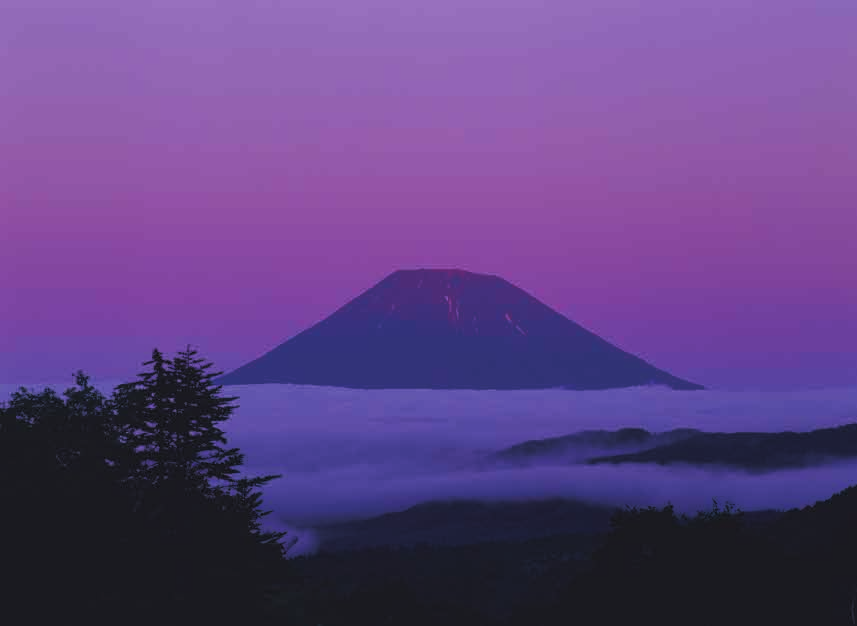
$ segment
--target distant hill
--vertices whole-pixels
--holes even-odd
[[[412,270],[395,272],[317,324],[251,362],[221,377],[217,382],[226,385],[286,383],[362,388],[498,389],[540,389],[544,388],[601,389],[649,385],[660,385],[683,390],[703,389],[698,385],[676,377],[616,347],[553,310],[519,288],[498,277],[457,270]]]
[[[411,507],[403,511],[385,514],[367,519],[327,525],[315,528],[320,540],[320,551],[337,552],[383,547],[412,547],[417,545],[458,546],[497,542],[524,541],[554,536],[574,534],[591,536],[602,535],[608,531],[611,517],[618,507],[564,498],[551,498],[526,501],[488,501],[466,500],[431,501]],[[755,511],[746,513],[747,522],[754,525],[763,524],[779,519],[782,513],[775,511]]]
[[[432,503],[360,523],[364,532],[374,527],[374,535],[331,544],[315,556],[293,559],[279,591],[280,622],[367,625],[399,623],[419,626],[481,624],[488,626],[651,623],[666,626],[692,624],[760,625],[853,624],[857,605],[857,577],[853,568],[857,551],[857,488],[852,487],[804,509],[717,514],[709,510],[682,520],[666,509],[619,510],[612,527],[592,517],[594,533],[573,522],[566,533],[545,535],[552,510],[574,509],[574,502],[495,503],[484,507],[472,502]],[[406,538],[409,524],[450,528],[459,518],[465,528],[472,519],[485,527],[472,544],[424,533],[430,539],[414,547]],[[514,539],[486,541],[480,537],[497,536],[511,516],[522,520]],[[520,539],[529,531],[533,539]]]
[[[720,466],[757,471],[762,471],[813,466],[832,461],[857,458],[857,423],[843,426],[816,430],[808,432],[752,433],[700,433],[671,443],[667,443],[636,452],[602,456],[589,459],[590,464],[651,463],[662,465],[679,464]]]
[[[603,430],[588,430],[558,437],[532,440],[511,446],[492,454],[488,460],[520,465],[526,465],[548,460],[557,461],[580,462],[599,452],[636,452],[675,442],[700,434],[702,431],[691,429],[677,429],[661,433],[653,433],[641,428],[623,428],[615,431]]]
[[[338,551],[383,546],[411,546],[420,544],[443,545],[465,545],[484,542],[525,540],[557,534],[578,533],[600,533],[607,529],[613,507],[592,504],[566,499],[548,499],[525,502],[490,502],[471,500],[436,501],[421,504],[400,512],[390,513],[364,520],[329,525],[316,529],[320,538],[322,551]]]

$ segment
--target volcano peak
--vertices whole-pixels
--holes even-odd
[[[561,387],[580,389],[594,389],[659,384],[678,389],[700,389],[698,385],[677,378],[612,345],[537,300],[528,293],[497,276],[475,273],[460,269],[403,269],[394,272],[322,321],[254,361],[219,379],[220,384],[290,383],[365,388],[531,389]]]

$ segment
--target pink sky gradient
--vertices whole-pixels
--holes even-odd
[[[426,4],[403,0],[161,0],[139,1],[0,0],[0,383],[66,379],[78,367],[104,378],[133,374],[155,345],[169,352],[193,342],[222,369],[234,368],[314,323],[397,268],[455,267],[501,275],[606,339],[685,379],[723,388],[778,388],[857,384],[857,4],[852,0],[647,0],[439,0]]]

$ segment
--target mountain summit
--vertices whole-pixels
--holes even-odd
[[[662,385],[683,390],[702,389],[700,385],[679,379],[610,344],[499,277],[456,270],[419,270],[398,270],[315,325],[253,361],[221,377],[217,382],[226,385],[285,383],[364,388],[499,389],[537,389],[544,388],[601,389],[648,385]]]

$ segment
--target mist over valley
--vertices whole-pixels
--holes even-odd
[[[246,468],[249,473],[283,473],[283,477],[266,487],[266,506],[273,510],[268,523],[293,530],[302,537],[293,554],[323,546],[311,528],[392,513],[435,500],[526,501],[560,498],[613,507],[674,504],[678,510],[690,513],[709,507],[713,499],[733,502],[745,511],[800,507],[825,498],[853,483],[857,460],[829,459],[811,467],[779,469],[760,473],[722,467],[636,463],[589,465],[584,460],[603,454],[646,449],[645,441],[614,441],[617,447],[608,445],[611,435],[585,436],[591,445],[577,446],[571,458],[547,456],[516,464],[497,459],[497,453],[521,444],[589,431],[620,431],[627,428],[646,429],[654,441],[663,441],[663,432],[691,428],[710,433],[810,431],[857,422],[857,388],[784,392],[675,391],[662,388],[637,388],[601,391],[539,390],[531,391],[363,390],[289,385],[251,385],[225,388],[225,392],[240,397],[235,417],[227,425],[229,441],[246,452]]]

